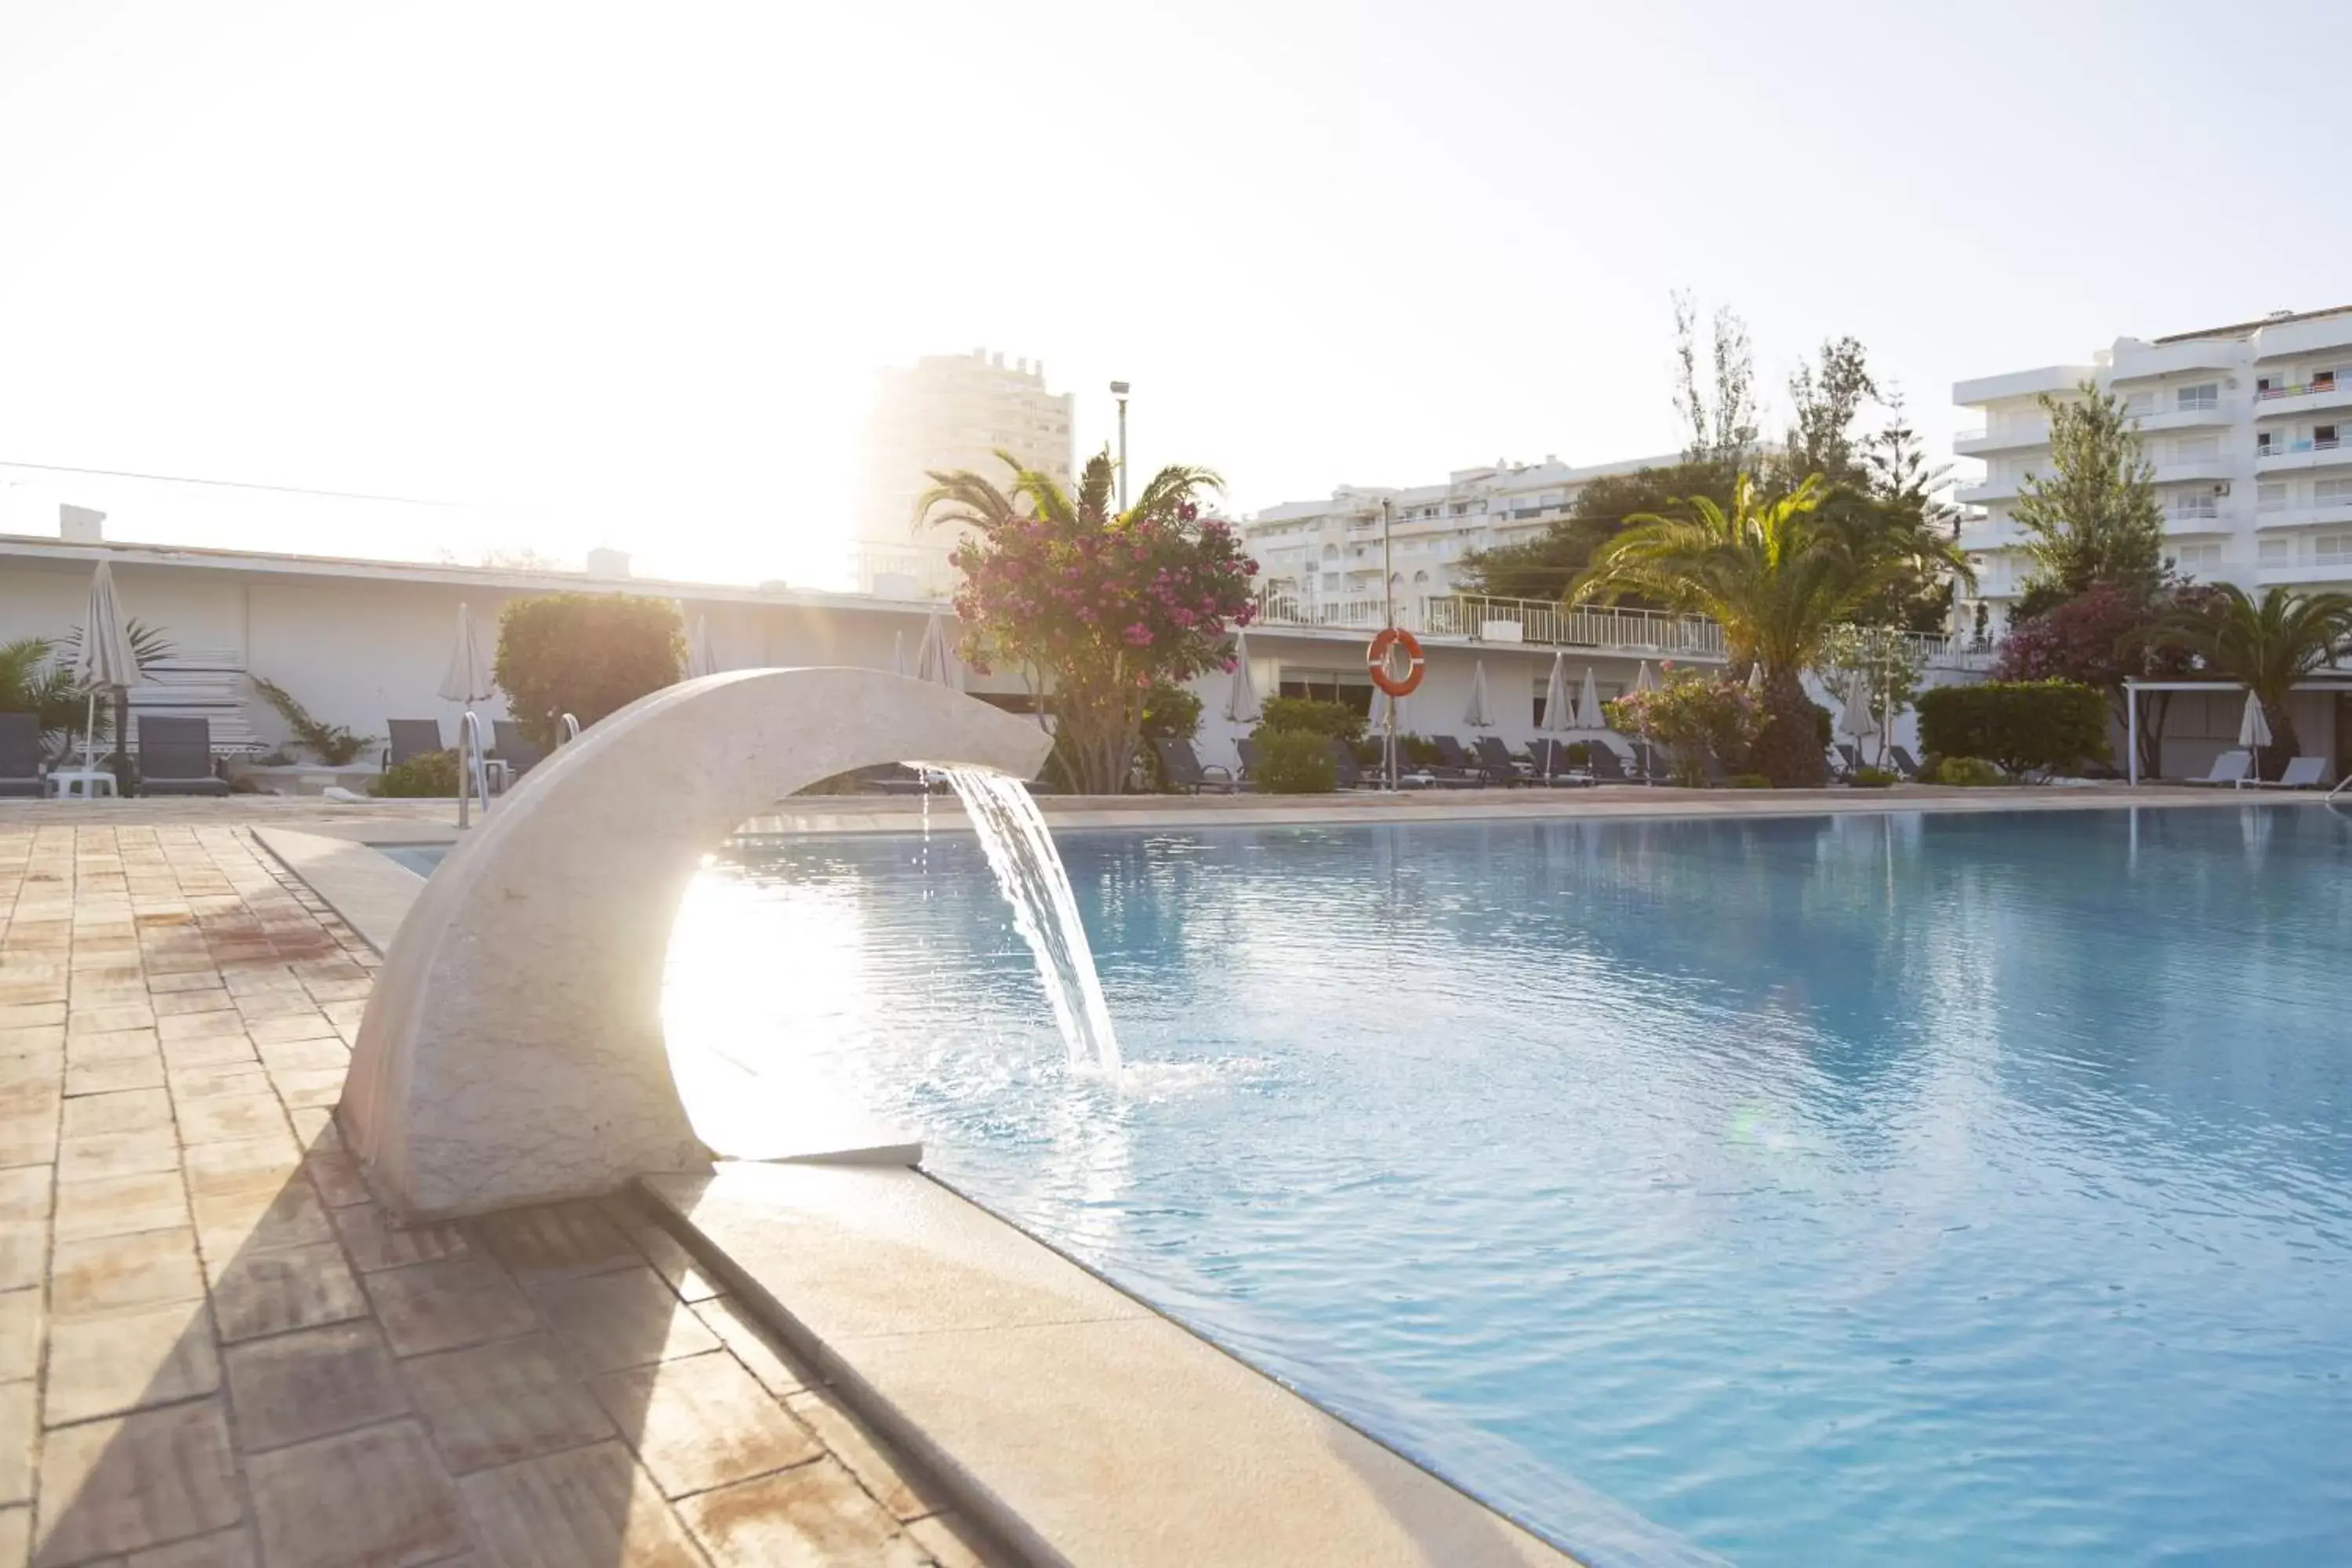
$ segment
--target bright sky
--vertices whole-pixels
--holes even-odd
[[[2106,342],[2352,301],[2352,210],[2314,132],[2337,108],[2352,52],[2340,7],[2314,1],[2248,13],[2151,0],[1965,5],[1188,0],[596,5],[0,0],[0,458],[463,501],[464,507],[386,506],[0,471],[0,531],[50,531],[60,499],[105,507],[113,537],[421,557],[527,544],[571,559],[598,542],[635,551],[641,572],[821,583],[837,574],[852,528],[857,425],[875,366],[982,345],[1045,361],[1053,388],[1077,392],[1081,452],[1108,435],[1108,379],[1131,380],[1134,461],[1215,465],[1244,511],[1353,483],[1416,483],[1499,457],[1600,462],[1674,449],[1669,290],[1746,314],[1768,386],[1829,333],[1857,334],[1938,444],[1965,420],[1946,403],[1953,379],[2084,357]]]

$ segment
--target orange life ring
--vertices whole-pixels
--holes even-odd
[[[1369,676],[1375,686],[1392,698],[1402,698],[1415,690],[1423,679],[1424,658],[1422,647],[1411,633],[1401,628],[1390,627],[1382,630],[1372,639],[1368,651]],[[1409,657],[1409,667],[1404,676],[1400,678],[1391,674],[1388,658],[1391,650],[1401,646]]]

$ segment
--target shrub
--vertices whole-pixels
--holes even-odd
[[[1752,773],[1743,773],[1729,776],[1727,782],[1729,787],[1739,789],[1765,789],[1772,787],[1771,781],[1767,775]]]
[[[1425,767],[1438,764],[1442,759],[1434,741],[1419,735],[1407,734],[1398,737],[1402,760],[1417,767]]]
[[[416,755],[387,768],[370,783],[370,793],[375,796],[399,798],[452,798],[457,795],[459,775],[457,753],[450,749]]]
[[[1990,682],[1930,689],[1917,702],[1921,742],[1926,751],[1948,756],[1988,759],[2013,774],[2037,770],[2055,771],[2108,759],[2106,706],[2100,693],[2086,685],[2053,680],[2023,682]]]
[[[1325,734],[1299,730],[1261,731],[1256,739],[1258,762],[1253,774],[1261,791],[1272,794],[1299,794],[1329,793],[1336,785],[1336,768]]]
[[[298,744],[310,752],[321,763],[333,767],[350,763],[374,742],[374,737],[362,735],[343,726],[328,724],[317,719],[287,689],[264,677],[249,675],[248,679],[264,698],[286,721]]]
[[[1886,788],[1899,782],[1897,774],[1888,770],[1869,766],[1864,766],[1854,770],[1849,780],[1850,786],[1859,788]]]
[[[1673,670],[1659,689],[1630,692],[1604,707],[1613,727],[1671,751],[1677,784],[1697,784],[1706,782],[1698,758],[1703,751],[1711,751],[1718,760],[1745,760],[1761,728],[1764,715],[1760,703],[1744,683],[1702,675],[1693,670]]]
[[[676,601],[640,596],[566,593],[512,601],[503,610],[494,677],[517,721],[534,742],[551,752],[557,743],[557,714],[571,711],[584,726],[681,679],[686,649]]]
[[[1312,699],[1279,697],[1265,700],[1257,735],[1262,737],[1273,732],[1307,732],[1335,737],[1351,745],[1363,738],[1369,717],[1345,703]]]
[[[1979,758],[1959,756],[1942,759],[1934,775],[1934,782],[1948,785],[1964,787],[1984,787],[2001,784],[2004,776],[1995,765]]]
[[[1147,694],[1139,734],[1147,740],[1160,738],[1194,739],[1197,735],[1202,710],[1202,700],[1187,687],[1166,681],[1155,682]]]
[[[1563,749],[1562,755],[1567,764],[1571,767],[1586,767],[1590,765],[1594,743],[1581,741],[1569,743]],[[1432,744],[1433,759],[1435,749]]]

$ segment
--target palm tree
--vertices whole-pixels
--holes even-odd
[[[2273,741],[2263,752],[2263,775],[2275,778],[2299,752],[2299,741],[2286,704],[2287,694],[2300,679],[2352,649],[2352,596],[2336,591],[2300,595],[2280,585],[2268,588],[2258,602],[2235,584],[2218,583],[2200,595],[2197,605],[2159,624],[2156,635],[2163,644],[2194,655],[2206,669],[2245,686],[2261,704]]]
[[[1761,664],[1767,723],[1753,750],[1750,766],[1781,786],[1820,784],[1826,776],[1813,705],[1803,690],[1802,673],[1816,661],[1830,630],[1925,561],[1965,577],[1969,567],[1954,543],[1891,515],[1877,522],[1850,515],[1833,519],[1817,511],[1830,492],[1817,473],[1778,500],[1761,500],[1752,475],[1738,476],[1728,511],[1705,495],[1689,498],[1690,518],[1639,514],[1604,545],[1571,591],[1571,604],[1642,594],[1681,610],[1708,616],[1722,626],[1733,665]]]

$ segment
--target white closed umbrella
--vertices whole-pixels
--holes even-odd
[[[719,672],[705,616],[697,616],[688,637],[687,674],[689,679],[697,679]]]
[[[1869,700],[1868,683],[1863,671],[1856,670],[1850,680],[1839,721],[1839,727],[1854,740],[1858,753],[1862,744],[1880,732],[1880,728]]]
[[[2261,749],[2271,743],[2273,738],[2261,703],[2255,693],[2250,688],[2242,711],[2238,735],[2239,744],[2252,751],[2252,777],[2261,778]]]
[[[444,699],[465,706],[487,699],[494,693],[490,661],[486,658],[468,604],[461,602],[458,607],[456,639],[447,668],[436,691]]]
[[[89,694],[85,731],[85,769],[94,769],[94,723],[97,695],[101,690],[125,689],[139,681],[142,672],[118,600],[109,563],[101,560],[95,570],[73,670],[75,683]],[[117,736],[117,751],[121,751],[126,737]]]
[[[1546,689],[1543,721],[1538,725],[1538,731],[1556,734],[1568,732],[1575,728],[1579,716],[1570,700],[1564,652],[1556,652]]]
[[[1482,659],[1475,664],[1469,701],[1465,712],[1464,723],[1474,729],[1492,728],[1493,722],[1490,711],[1486,681]]]
[[[956,684],[952,670],[952,655],[948,644],[944,618],[934,609],[928,618],[917,657],[915,679],[952,688]]]
[[[1234,664],[1223,712],[1226,720],[1236,724],[1255,724],[1262,717],[1262,703],[1255,690],[1248,658],[1245,633],[1236,633],[1234,652]]]
[[[1601,731],[1607,730],[1607,718],[1600,697],[1594,669],[1588,665],[1582,679],[1577,708],[1576,727],[1583,731]]]
[[[1648,661],[1644,659],[1639,664],[1633,689],[1643,693],[1658,689],[1658,684]]]
[[[1746,685],[1750,693],[1761,693],[1765,686],[1765,678],[1760,660],[1752,661]]]

